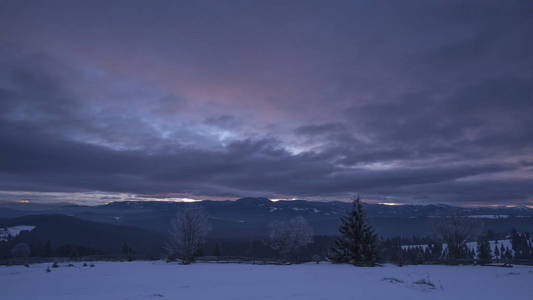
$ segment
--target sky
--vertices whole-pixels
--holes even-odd
[[[234,199],[247,196],[279,199],[348,200],[354,193],[371,202],[463,205],[533,205],[533,5],[531,1],[142,1],[28,1],[0,0],[0,201],[68,202],[94,204],[118,200]]]

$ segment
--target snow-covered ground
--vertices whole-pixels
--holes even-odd
[[[399,299],[498,299],[533,299],[533,267],[519,266],[512,268],[469,266],[413,266],[399,267],[391,265],[373,268],[354,267],[349,265],[334,265],[325,263],[284,266],[235,264],[217,264],[201,263],[185,266],[174,263],[140,261],[136,262],[95,262],[95,267],[82,267],[80,263],[74,263],[75,267],[68,267],[63,264],[48,273],[44,270],[51,264],[32,265],[28,268],[21,266],[0,266],[0,300],[33,299],[179,299]],[[432,283],[433,287],[423,282]]]

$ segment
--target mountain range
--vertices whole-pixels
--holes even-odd
[[[266,198],[243,198],[235,201],[202,201],[194,203],[204,209],[210,220],[210,236],[214,238],[230,239],[255,238],[264,236],[270,223],[277,220],[283,220],[302,215],[311,225],[317,235],[336,235],[340,216],[351,207],[351,203],[338,201],[324,202],[299,200],[287,201],[272,201]],[[452,215],[461,215],[482,219],[486,229],[502,232],[507,231],[514,227],[524,231],[533,231],[533,209],[526,207],[472,207],[468,208],[445,205],[398,205],[364,204],[369,220],[381,236],[422,236],[431,234],[431,222],[434,218]],[[62,204],[0,203],[0,219],[5,219],[33,215],[64,215],[88,221],[123,226],[140,228],[164,235],[168,232],[168,225],[180,207],[191,204],[180,202],[121,201],[97,206],[89,206]]]

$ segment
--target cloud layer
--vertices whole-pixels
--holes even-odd
[[[244,196],[263,196],[276,198],[345,199],[355,192],[376,201],[412,203],[493,204],[533,204],[533,6],[523,1],[453,1],[439,2],[415,1],[398,3],[298,1],[197,1],[186,3],[171,1],[79,1],[1,1],[0,6],[0,187],[0,200],[16,200],[21,197],[45,200],[48,193],[92,194],[95,202],[108,200],[110,194],[149,197],[234,198]]]

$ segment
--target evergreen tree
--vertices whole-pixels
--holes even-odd
[[[353,200],[352,210],[340,218],[341,222],[339,229],[341,235],[335,242],[335,246],[331,250],[331,258],[333,262],[340,263],[350,263],[356,265],[375,265],[377,258],[377,248],[376,235],[371,227],[367,222],[366,217],[359,196]]]
[[[122,246],[122,251],[121,249],[122,254],[127,255],[131,254],[133,252],[131,248],[125,241]]]
[[[533,257],[533,251],[530,239],[529,233],[519,233],[513,228],[511,235],[511,239],[512,249],[514,250],[515,258],[520,259],[527,259]]]
[[[533,258],[533,242],[531,239],[531,237],[527,231],[525,234],[525,246],[527,250],[527,253],[526,258]]]
[[[219,257],[221,256],[221,252],[220,245],[218,242],[215,244],[214,255],[214,256]]]
[[[46,257],[51,257],[52,255],[52,251],[51,244],[50,240],[47,240],[44,247],[44,251],[43,256]]]
[[[511,234],[511,244],[512,248],[514,251],[516,258],[522,258],[523,254],[522,256],[523,249],[522,248],[521,237],[520,235],[515,228],[513,228]]]
[[[439,261],[441,258],[443,254],[443,248],[442,243],[438,242],[433,245],[431,252],[433,261]]]
[[[416,264],[422,264],[424,263],[424,259],[423,252],[420,250],[418,250],[416,258]]]
[[[492,262],[492,253],[489,241],[486,237],[483,237],[478,240],[477,246],[478,262],[478,263],[482,265],[487,264]]]
[[[513,259],[513,255],[511,250],[509,248],[505,248],[505,257],[507,261],[511,261]]]
[[[467,257],[473,260],[474,260],[475,256],[476,256],[476,252],[475,249],[471,248],[473,249],[468,248],[466,245],[462,248],[464,248],[464,252],[465,252]]]
[[[496,243],[494,251],[495,258],[499,261],[501,259],[500,254],[500,252],[497,241],[496,242]]]

